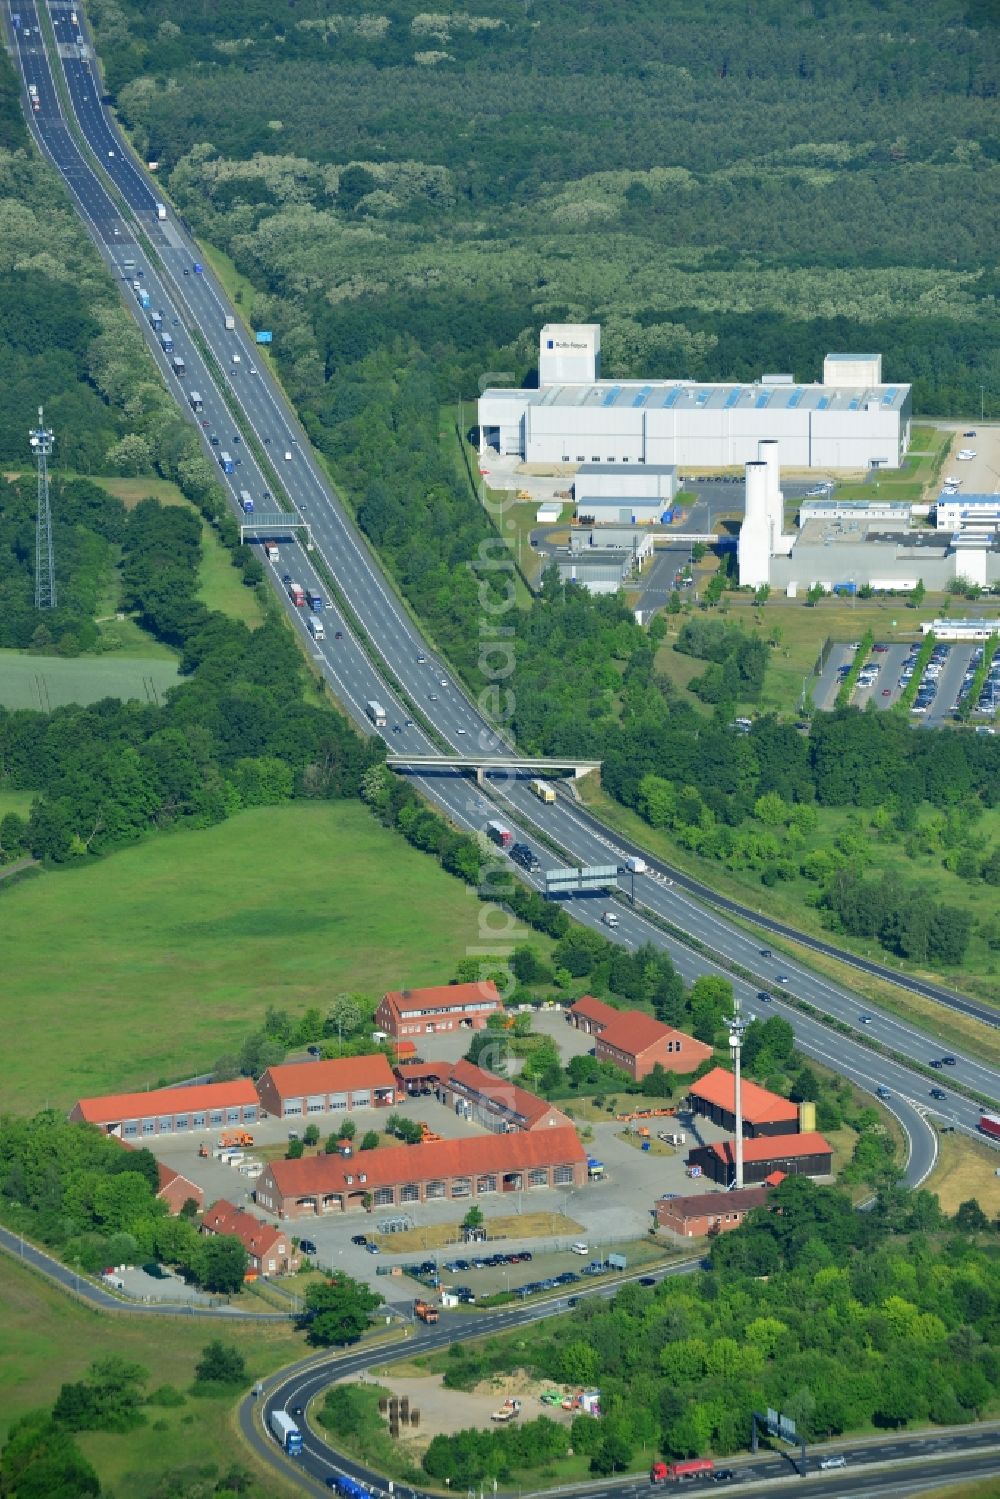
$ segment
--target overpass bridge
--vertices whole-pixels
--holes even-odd
[[[567,773],[576,779],[600,768],[602,762],[542,757],[497,756],[471,754],[467,755],[389,754],[385,762],[392,769],[426,772],[443,771],[475,771],[477,783],[482,784],[486,776],[493,773],[524,773],[542,776]]]

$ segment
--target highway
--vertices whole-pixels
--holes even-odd
[[[227,332],[225,318],[236,313],[207,267],[197,271],[200,251],[171,212],[163,223],[155,215],[156,188],[136,162],[103,105],[93,65],[76,43],[68,4],[55,0],[49,6],[76,120],[94,155],[82,153],[64,119],[31,2],[18,5],[22,25],[14,33],[21,76],[38,89],[39,111],[25,110],[41,147],[60,172],[102,256],[114,272],[165,379],[191,423],[208,422],[201,430],[206,453],[216,458],[207,434],[214,431],[239,464],[232,475],[220,474],[237,513],[239,490],[250,490],[259,513],[273,482],[257,464],[248,439],[255,436],[312,534],[314,549],[283,538],[280,563],[269,569],[270,582],[315,666],[354,721],[371,732],[364,704],[374,698],[387,709],[384,738],[396,754],[430,754],[438,749],[385,679],[393,676],[454,751],[502,752],[509,747],[468,698],[445,663],[428,647],[315,460],[300,426],[241,323]],[[637,879],[635,911],[619,904],[617,938],[631,947],[647,941],[667,949],[687,982],[704,972],[726,972],[662,931],[651,918],[664,920],[759,976],[760,985],[774,988],[779,973],[789,981],[768,1001],[757,1001],[757,986],[735,981],[744,1007],[758,1013],[782,1013],[793,1024],[799,1048],[868,1089],[889,1086],[892,1106],[911,1142],[908,1181],[923,1181],[936,1158],[936,1137],[927,1120],[932,1113],[964,1130],[974,1131],[979,1109],[956,1094],[934,1102],[927,1079],[782,1004],[781,989],[860,1031],[862,1007],[852,993],[791,961],[763,957],[758,940],[724,918],[719,897],[706,902],[697,883],[661,868],[658,876]],[[552,807],[537,801],[523,778],[490,779],[490,796],[462,777],[425,773],[413,779],[458,827],[481,830],[501,805],[511,825],[547,867],[560,862],[529,829],[535,825],[575,863],[611,863],[626,846],[563,792]],[[351,612],[365,631],[380,664],[377,670],[336,607],[325,610],[326,640],[312,642],[283,582],[284,573],[330,597],[320,568],[335,578]],[[939,1056],[943,1048],[889,1015],[865,1005],[865,1033],[920,1063]],[[956,1076],[985,1096],[1000,1101],[1000,1072],[953,1049]],[[171,356],[164,353],[133,293],[125,262],[131,260],[175,344]],[[102,180],[104,172],[131,209],[156,252],[161,270],[150,262]],[[575,898],[568,909],[583,923],[600,929],[605,898]],[[204,410],[196,418],[188,401],[192,388],[203,396]],[[181,381],[170,371],[172,355],[181,355],[187,368]],[[213,356],[210,367],[200,355],[196,329]],[[541,889],[540,875],[520,875]]]

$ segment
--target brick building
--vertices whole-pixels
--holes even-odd
[[[382,1052],[366,1056],[285,1064],[268,1068],[258,1081],[257,1092],[262,1110],[276,1118],[307,1119],[358,1108],[386,1107],[395,1104],[396,1082],[387,1058]]]
[[[711,1234],[726,1232],[739,1226],[750,1211],[767,1203],[772,1189],[770,1183],[736,1190],[659,1199],[655,1205],[657,1227],[668,1230],[679,1238],[701,1238]]]
[[[598,1035],[613,1021],[623,1013],[612,1006],[590,995],[584,995],[571,1006],[566,1013],[568,1022],[578,1029],[588,1034]]]
[[[159,1183],[158,1198],[166,1202],[171,1213],[177,1215],[189,1200],[193,1200],[200,1212],[204,1204],[204,1191],[200,1186],[158,1159],[157,1164]]]
[[[208,1130],[256,1123],[260,1111],[257,1092],[251,1079],[238,1079],[231,1082],[175,1087],[121,1095],[109,1095],[79,1100],[69,1114],[70,1121],[94,1124],[104,1129],[106,1133],[131,1141],[158,1135]]]
[[[826,1176],[832,1172],[832,1148],[821,1134],[812,1132],[743,1140],[745,1183],[760,1184],[776,1171],[789,1175]],[[705,1177],[727,1187],[735,1180],[734,1142],[727,1141],[691,1149],[686,1165],[700,1167]]]
[[[798,1105],[743,1078],[741,1088],[741,1105],[744,1138],[797,1134],[800,1130],[800,1110]],[[733,1074],[724,1068],[718,1067],[690,1085],[689,1096],[693,1112],[708,1118],[731,1134],[736,1134],[735,1105],[735,1080]]]
[[[225,1200],[219,1200],[206,1212],[201,1225],[201,1232],[208,1235],[230,1235],[238,1238],[247,1251],[249,1263],[248,1277],[294,1273],[301,1265],[301,1257],[292,1244],[290,1237],[285,1230],[262,1221]]]
[[[459,1200],[559,1186],[582,1186],[587,1180],[587,1157],[573,1128],[552,1128],[546,1130],[441,1141],[417,1145],[382,1148],[347,1159],[332,1155],[270,1162],[257,1183],[256,1200],[266,1210],[286,1219],[361,1209],[369,1196],[375,1209],[448,1199]]]
[[[692,1073],[713,1055],[711,1047],[678,1030],[665,1025],[643,1012],[631,1010],[615,1013],[615,1018],[596,1033],[594,1054],[597,1060],[610,1062],[621,1068],[637,1081],[642,1081],[658,1063],[667,1071],[683,1075]]]
[[[437,1081],[436,1092],[440,1101],[463,1116],[493,1131],[502,1132],[532,1131],[540,1129],[572,1127],[571,1120],[555,1106],[511,1082],[464,1060],[442,1070]]]
[[[378,1028],[394,1038],[412,1037],[437,1034],[463,1029],[475,1030],[484,1028],[488,1017],[502,1009],[500,997],[492,979],[480,982],[456,984],[388,992],[383,997],[376,1011],[375,1019]]]

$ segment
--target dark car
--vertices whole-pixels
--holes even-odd
[[[650,1276],[646,1276],[639,1279],[639,1285],[645,1287],[654,1287],[657,1283],[654,1277]]]
[[[772,950],[768,948],[760,949],[760,956],[767,958],[771,958],[773,954]]]
[[[218,435],[214,433],[211,433],[209,438],[211,445],[215,446],[219,446],[219,439]]]
[[[299,1239],[299,1248],[305,1254],[314,1256],[318,1253],[316,1244],[311,1239]]]
[[[359,1234],[352,1236],[351,1243],[357,1246],[364,1247],[367,1243],[367,1237],[363,1234]]]
[[[234,434],[232,439],[234,444],[241,444],[241,439],[238,434]]]
[[[941,1063],[946,1066],[952,1066],[956,1065],[957,1061],[956,1057],[952,1055],[946,1055],[941,1058]]]
[[[779,985],[787,986],[790,981],[787,975],[779,974],[775,976],[775,980]]]
[[[767,1003],[771,1002],[771,995],[766,991],[758,991],[757,997],[760,1002]]]
[[[368,1253],[376,1255],[380,1253],[379,1246],[369,1241],[365,1246]]]
[[[941,1069],[943,1065],[943,1060],[936,1058],[930,1060],[929,1064],[932,1068]]]
[[[935,1087],[930,1090],[930,1096],[939,1101],[947,1099],[947,1095],[943,1089]]]
[[[338,630],[335,633],[335,640],[342,640],[343,636],[342,631]]]
[[[302,1418],[303,1414],[303,1407],[300,1405],[291,1406],[291,1414],[297,1418]]]
[[[976,437],[977,433],[976,429],[971,429],[962,433],[963,437]]]
[[[307,1047],[307,1054],[317,1059],[321,1055],[321,1048],[316,1045],[311,1045]]]
[[[726,1468],[722,1468],[714,1471],[710,1476],[712,1483],[722,1483],[731,1481],[735,1479],[736,1475],[734,1470]]]

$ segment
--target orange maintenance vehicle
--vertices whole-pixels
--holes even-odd
[[[255,1144],[253,1135],[244,1129],[225,1130],[220,1136],[219,1145],[223,1149],[235,1147],[251,1147]]]
[[[434,1306],[421,1299],[417,1299],[414,1303],[414,1312],[415,1316],[427,1324],[434,1324],[438,1322],[439,1318],[439,1310]]]

